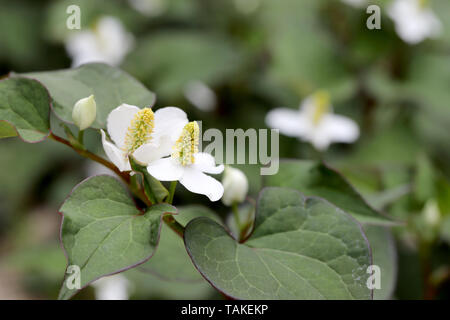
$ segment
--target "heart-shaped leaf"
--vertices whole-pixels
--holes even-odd
[[[61,207],[60,211],[64,216],[61,229],[61,237],[68,261],[68,266],[77,266],[80,271],[80,287],[83,288],[93,281],[103,276],[120,272],[143,263],[149,259],[154,253],[160,237],[161,219],[164,213],[176,213],[176,209],[170,205],[164,204],[152,206],[144,214],[137,209],[134,203],[120,182],[111,176],[96,176],[86,180],[76,187]],[[59,299],[68,299],[80,290],[73,287],[71,274],[67,274],[59,295]]]
[[[222,226],[207,218],[197,218],[190,222],[185,229],[185,245],[192,260],[203,276],[215,287],[229,297],[240,299],[370,299],[372,294],[365,284],[368,277],[366,271],[372,260],[369,245],[360,225],[349,215],[324,200],[317,198],[304,198],[298,191],[285,188],[266,188],[261,192],[258,202],[254,231],[248,240],[241,244],[235,241]]]
[[[75,69],[69,69],[46,72],[27,73],[22,75],[30,78],[37,79],[45,85],[54,101],[53,105],[53,109],[57,116],[65,122],[72,123],[72,110],[75,103],[80,99],[94,94],[97,106],[97,116],[95,121],[92,125],[93,128],[105,128],[107,115],[115,108],[124,103],[135,105],[139,107],[151,107],[155,102],[155,95],[145,87],[138,81],[123,71],[105,64],[97,63],[87,64]]]
[[[34,80],[23,78],[10,78],[0,81],[0,137],[9,137],[19,135],[24,140],[31,143],[40,141],[46,138],[49,133],[50,99],[46,88],[38,82]]]
[[[142,265],[139,269],[157,276],[165,280],[188,282],[192,282],[205,281],[194,267],[185,249],[184,245],[179,236],[165,225],[162,226],[161,238],[158,246],[158,250],[151,260]],[[178,214],[175,218],[178,222],[184,226],[190,221],[195,218],[202,217],[207,217],[216,221],[220,221],[219,217],[211,210],[205,207],[198,205],[188,205],[190,206],[178,207]]]
[[[362,197],[339,173],[319,162],[306,160],[296,160],[294,161],[281,161],[277,175],[265,176],[264,186],[269,186],[286,187],[295,189],[301,192],[307,196],[317,196],[325,199],[347,212],[352,214],[359,222],[380,225],[392,225],[397,223],[382,215],[371,207],[368,204]]]

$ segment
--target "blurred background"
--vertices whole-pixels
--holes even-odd
[[[381,30],[369,30],[366,26],[368,2],[335,0],[103,0],[68,1],[20,0],[0,0],[0,78],[11,72],[23,72],[69,68],[89,59],[81,53],[89,48],[89,32],[109,41],[113,53],[102,58],[132,74],[157,95],[157,107],[172,105],[185,109],[191,119],[203,120],[203,128],[266,128],[265,118],[268,111],[281,106],[296,109],[305,98],[318,90],[327,90],[336,113],[349,117],[358,123],[361,137],[353,144],[334,144],[320,154],[309,144],[290,137],[280,136],[280,158],[322,159],[341,172],[373,206],[406,223],[390,230],[391,265],[395,283],[391,299],[447,299],[450,295],[450,0],[430,0],[427,4],[440,22],[440,33],[434,37],[413,43],[399,33],[388,7],[396,0],[370,1],[381,6]],[[0,139],[0,299],[55,299],[62,281],[66,262],[58,240],[60,217],[58,209],[71,189],[86,177],[103,172],[102,168],[81,158],[71,150],[52,141],[28,145],[17,138]],[[130,270],[112,282],[90,286],[76,297],[90,299],[105,297],[103,288],[115,288],[130,299],[199,299],[222,298],[201,277],[189,282],[162,278],[152,273]],[[203,203],[224,216],[229,210],[219,203],[209,203],[204,197],[190,194],[179,188],[175,204]],[[255,196],[262,185],[258,166],[239,166],[250,180],[250,196]],[[81,31],[66,28],[67,8],[74,3],[81,8]],[[90,149],[102,152],[98,134],[92,130],[86,137]],[[111,28],[118,32],[109,35]]]

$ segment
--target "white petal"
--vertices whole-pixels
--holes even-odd
[[[121,171],[130,171],[131,169],[128,159],[126,156],[126,153],[119,148],[111,142],[107,141],[105,131],[101,130],[103,148],[107,156],[112,163]]]
[[[107,118],[107,130],[111,138],[119,148],[124,148],[124,141],[129,127],[135,115],[140,109],[134,105],[123,104],[111,111]]]
[[[302,114],[297,110],[286,108],[276,108],[268,113],[266,117],[266,124],[270,127],[275,129],[279,129],[282,134],[292,137],[300,137],[304,135],[308,130],[310,126],[306,117],[302,116]]]
[[[323,151],[327,149],[331,143],[332,142],[327,132],[323,131],[318,131],[316,130],[307,141],[310,141],[316,150]]]
[[[103,62],[104,60],[102,53],[98,49],[96,38],[94,33],[90,31],[83,31],[74,34],[69,37],[66,42],[66,49],[69,55],[72,59],[72,67],[77,67],[83,64],[90,62]]]
[[[185,168],[176,162],[176,161],[169,157],[169,158],[160,159],[150,163],[147,167],[147,172],[155,178],[161,181],[175,181],[179,180],[182,176],[184,172]]]
[[[324,134],[331,141],[338,142],[351,143],[358,139],[359,135],[359,128],[357,124],[352,119],[339,115],[329,114],[324,116],[317,130]]]
[[[185,171],[181,179],[180,178],[180,183],[187,189],[192,192],[205,195],[212,201],[216,201],[220,199],[223,195],[224,189],[221,183],[215,179],[205,174],[193,167],[188,167]]]
[[[214,157],[211,154],[198,152],[194,156],[195,160],[194,167],[203,172],[211,174],[218,174],[222,173],[224,169],[223,165],[216,166]]]
[[[182,110],[176,107],[167,107],[159,109],[155,112],[155,116],[154,139],[158,140],[165,136],[170,137],[170,140],[174,142],[179,137],[184,126],[188,123],[188,119],[186,113]]]
[[[133,153],[133,157],[136,161],[142,165],[147,165],[152,162],[162,158],[163,157],[168,155],[166,151],[161,148],[160,145],[154,142],[150,142],[152,143],[148,143],[141,146]]]
[[[188,101],[200,110],[208,112],[209,111],[213,111],[216,107],[217,102],[217,98],[213,90],[208,86],[204,83],[200,81],[190,81],[184,88],[184,94]]]
[[[95,289],[95,295],[97,300],[129,300],[129,292],[131,286],[127,278],[120,274],[111,276],[102,278],[94,282],[92,285]]]
[[[97,45],[103,56],[103,61],[114,66],[118,66],[129,51],[130,51],[134,43],[134,39],[133,35],[125,30],[120,20],[111,16],[106,16],[99,20],[96,27]]]

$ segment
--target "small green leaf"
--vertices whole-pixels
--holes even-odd
[[[64,215],[61,231],[61,237],[68,261],[68,266],[79,266],[81,273],[81,289],[93,281],[103,276],[120,272],[145,262],[153,255],[159,240],[161,224],[161,216],[167,212],[176,213],[176,209],[172,206],[165,204],[151,206],[144,215],[136,207],[134,203],[120,182],[111,176],[96,176],[86,180],[76,187],[59,211]],[[65,282],[71,274],[67,274],[59,295],[59,299],[68,299],[78,292],[77,288],[70,290]]]
[[[298,160],[294,161],[288,161],[280,162],[279,172],[275,175],[265,177],[264,186],[275,186],[292,188],[297,190],[308,196],[316,196],[324,198],[340,208],[351,214],[360,222],[381,225],[392,225],[396,223],[387,217],[382,215],[367,204],[367,203],[362,197],[339,173],[319,162]]]
[[[371,299],[371,290],[365,285],[368,275],[366,271],[372,260],[369,245],[360,225],[350,216],[322,199],[316,198],[304,198],[298,191],[284,188],[266,188],[261,193],[258,201],[254,231],[248,240],[241,244],[235,241],[222,226],[207,218],[197,218],[190,222],[185,229],[185,242],[187,250],[198,270],[212,285],[229,297],[240,299]]]
[[[108,114],[114,109],[123,103],[134,105],[141,107],[151,107],[155,102],[155,95],[145,87],[138,81],[123,71],[105,64],[97,63],[87,64],[75,69],[69,69],[45,72],[40,72],[23,74],[23,76],[39,80],[47,87],[53,99],[53,109],[57,116],[65,122],[72,123],[72,110],[76,102],[80,99],[89,96],[93,94],[97,104],[97,117],[91,127],[99,129],[105,128]]]
[[[159,203],[163,201],[169,194],[168,190],[164,186],[161,182],[150,175],[146,169],[147,168],[140,165],[130,156],[130,164],[133,170],[141,174],[144,180],[145,186],[145,192],[151,201]]]
[[[34,80],[23,78],[10,78],[0,81],[0,137],[9,137],[19,135],[24,140],[31,143],[41,141],[48,136],[49,130],[50,98],[45,88],[38,82]]]
[[[203,281],[203,279],[193,265],[187,253],[183,242],[177,234],[164,224],[162,227],[161,238],[158,246],[158,250],[153,257],[139,268],[144,271],[156,275],[165,280],[188,282],[194,282]],[[184,226],[190,221],[195,218],[202,217],[208,217],[216,221],[220,221],[219,217],[211,210],[205,207],[198,205],[188,205],[190,206],[178,207],[178,214],[175,218],[178,222]]]

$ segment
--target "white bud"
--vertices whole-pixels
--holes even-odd
[[[224,193],[222,199],[222,201],[225,205],[230,206],[235,202],[240,203],[244,201],[247,195],[248,189],[248,182],[247,178],[244,173],[240,170],[226,165],[222,182],[224,189]]]
[[[75,103],[72,114],[72,118],[74,122],[79,128],[80,130],[84,130],[90,126],[95,121],[96,115],[96,103],[93,95],[89,95],[91,96],[81,99]]]
[[[441,220],[441,216],[440,212],[439,207],[436,201],[432,199],[433,200],[428,200],[425,205],[423,211],[423,216],[424,220],[429,226],[434,227],[438,226]]]

